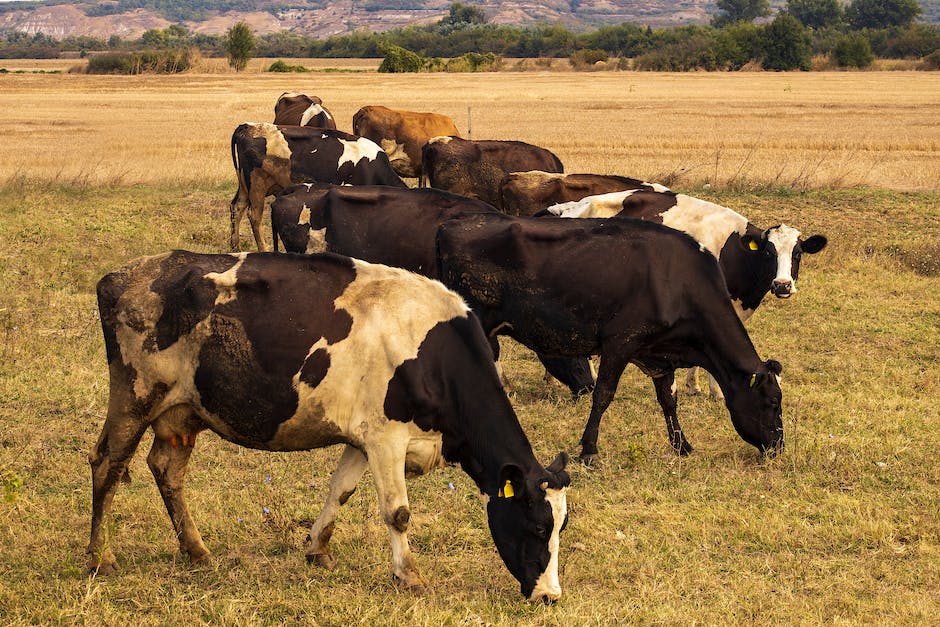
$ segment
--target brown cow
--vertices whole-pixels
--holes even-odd
[[[465,140],[458,137],[435,137],[423,148],[422,155],[425,175],[430,186],[465,196],[479,199],[501,209],[500,186],[504,178],[512,172],[532,170],[559,173],[564,171],[563,164],[554,153],[538,146],[518,141],[476,140]]]
[[[422,177],[422,147],[434,136],[459,136],[459,132],[452,119],[442,114],[395,110],[382,106],[364,106],[353,117],[353,133],[371,140],[382,147],[388,155],[393,169],[402,177]]]
[[[551,173],[537,170],[522,172],[511,172],[503,181],[500,187],[500,207],[504,213],[524,217],[531,216],[547,207],[564,202],[576,201],[588,196],[633,189],[645,189],[659,191],[668,191],[665,187],[644,182],[636,179],[612,175]]]
[[[292,92],[285,92],[279,97],[275,107],[275,115],[274,124],[290,126],[306,126],[319,128],[336,129],[334,117],[322,104],[322,100],[318,97]]]

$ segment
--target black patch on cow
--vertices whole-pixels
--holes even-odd
[[[304,363],[310,347],[322,338],[332,344],[346,337],[351,329],[352,319],[347,311],[334,309],[334,303],[356,276],[351,260],[333,255],[302,257],[291,255],[256,254],[248,257],[238,271],[236,283],[236,298],[215,308],[210,320],[210,333],[200,351],[195,380],[204,407],[232,426],[248,445],[260,445],[272,438],[279,426],[296,412],[298,398],[293,386],[293,376],[303,369],[314,379],[322,362],[314,362],[307,370]]]
[[[154,335],[145,339],[144,348],[151,351],[164,350],[189,333],[211,313],[219,291],[214,282],[204,277],[210,273],[224,273],[238,262],[238,258],[224,255],[208,257],[183,251],[175,251],[160,263],[160,273],[151,285],[151,290],[163,297],[163,311],[155,326]]]
[[[331,361],[329,353],[325,349],[321,348],[315,351],[306,359],[300,374],[300,380],[312,388],[316,388],[326,375],[330,365]]]
[[[659,223],[663,222],[660,214],[677,205],[676,192],[661,192],[642,190],[634,193],[626,197],[623,202],[623,208],[617,217],[627,217],[646,218]]]
[[[359,185],[386,185],[403,188],[407,187],[393,170],[384,151],[379,151],[374,161],[364,157],[355,163],[346,162],[339,167],[339,161],[346,149],[341,141],[354,143],[362,138],[338,130],[283,126],[278,128],[287,142],[291,153],[290,164],[290,178],[293,183],[312,182]]]
[[[735,232],[730,235],[722,247],[718,258],[731,298],[740,301],[742,307],[747,310],[755,310],[769,291],[777,271],[776,248],[767,241],[762,241],[761,230],[749,223],[745,235],[756,239],[760,244],[759,250],[753,252],[745,243],[745,238]]]

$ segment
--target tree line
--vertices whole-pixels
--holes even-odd
[[[837,0],[789,0],[783,9],[772,16],[768,0],[717,0],[718,11],[709,25],[691,25],[656,29],[628,22],[577,33],[556,24],[543,23],[522,27],[491,24],[480,7],[454,2],[445,18],[431,25],[412,26],[379,33],[355,32],[320,40],[286,31],[252,37],[252,47],[244,54],[276,58],[384,58],[392,50],[404,49],[423,59],[452,58],[472,53],[514,58],[569,58],[576,67],[614,59],[623,67],[664,71],[705,70],[737,70],[754,61],[771,70],[809,69],[813,55],[829,55],[837,66],[867,67],[876,58],[926,59],[928,67],[940,68],[940,26],[915,21],[922,9],[915,0],[853,0],[844,6]],[[163,29],[151,29],[135,40],[125,40],[114,34],[109,39],[81,36],[57,40],[41,34],[7,33],[0,40],[0,57],[56,57],[67,52],[157,50],[186,48],[199,50],[204,56],[231,56],[232,31],[224,35],[193,34],[180,24]]]

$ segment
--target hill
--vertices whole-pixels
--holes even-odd
[[[110,0],[98,2],[58,0],[43,2],[20,2],[0,3],[0,30],[12,30],[34,34],[39,32],[57,38],[83,35],[106,37],[115,34],[125,38],[136,38],[149,29],[161,29],[175,23],[181,23],[194,33],[221,34],[238,21],[247,21],[260,35],[285,30],[304,35],[322,37],[364,29],[376,32],[405,26],[438,21],[447,14],[452,0],[301,0],[288,3],[266,0],[242,0],[238,1],[200,0],[189,2],[170,0]],[[525,25],[542,21],[561,24],[573,30],[589,29],[604,24],[617,24],[628,21],[655,27],[707,22],[715,7],[714,0],[499,0],[475,4],[483,7],[489,21],[498,24]]]

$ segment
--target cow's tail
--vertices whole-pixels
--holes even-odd
[[[361,135],[360,131],[361,127],[362,121],[366,114],[366,107],[363,107],[356,112],[353,117],[352,131],[354,135]]]

